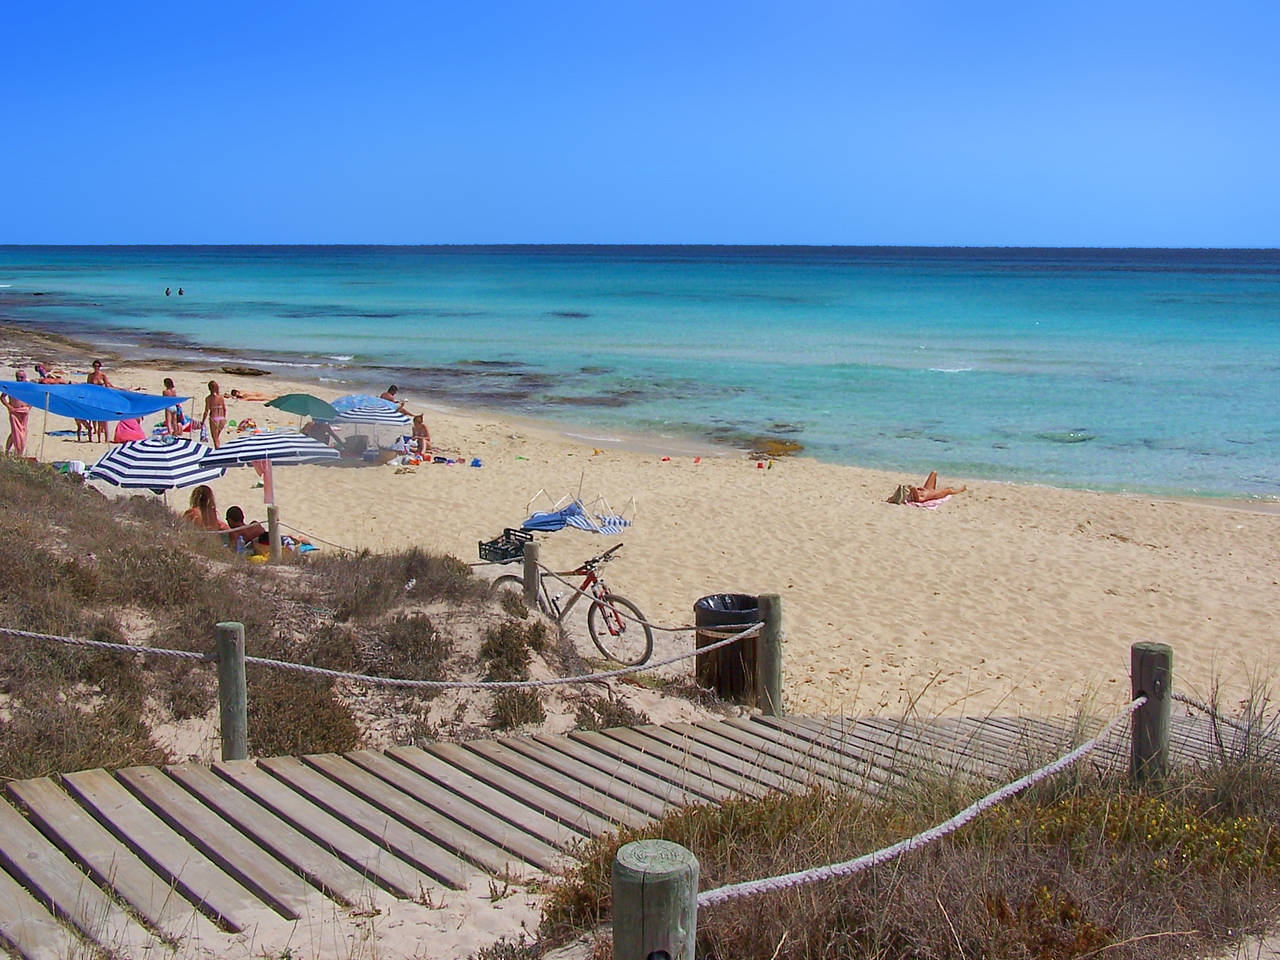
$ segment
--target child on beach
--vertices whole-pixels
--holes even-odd
[[[182,408],[178,405],[165,408],[164,415],[164,420],[166,433],[171,436],[177,436],[179,432],[179,419]],[[171,397],[177,397],[175,384],[172,378],[166,377],[163,381],[162,396]]]

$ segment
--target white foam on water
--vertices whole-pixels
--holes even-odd
[[[932,372],[950,373],[969,372],[975,368],[969,367],[939,368],[932,367],[928,369]]]

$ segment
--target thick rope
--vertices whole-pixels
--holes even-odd
[[[212,654],[152,647],[125,643],[119,643],[45,634],[11,628],[0,627],[0,634],[29,639],[35,639],[76,646],[97,648],[137,654],[152,654],[212,662],[216,662],[216,656]]]
[[[1217,721],[1246,734],[1253,733],[1250,725],[1241,723],[1221,714],[1210,706],[1189,696],[1178,693],[1172,693],[1172,699],[1193,708],[1201,711]]]
[[[245,656],[245,663],[277,669],[366,683],[371,685],[406,688],[445,689],[527,689],[601,681],[651,670],[720,648],[755,635],[763,629],[764,624],[760,623],[706,646],[677,654],[664,659],[615,670],[563,678],[519,681],[443,681],[380,677],[265,658]],[[216,655],[51,635],[0,627],[0,634],[80,646],[115,650],[132,653],[149,653],[216,662]]]
[[[948,835],[976,818],[979,814],[1036,783],[1064,769],[1089,753],[1120,724],[1128,719],[1147,699],[1145,695],[1133,701],[1095,737],[1057,760],[985,796],[947,821],[912,837],[875,852],[844,862],[773,877],[723,886],[697,895],[697,906],[701,908],[740,898],[851,875],[873,866],[882,864]]]

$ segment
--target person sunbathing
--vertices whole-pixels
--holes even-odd
[[[229,396],[234,399],[247,401],[264,402],[274,399],[274,395],[270,394],[250,391],[243,391],[236,389],[231,389]]]
[[[948,496],[965,492],[967,488],[963,486],[959,488],[937,488],[937,471],[932,471],[922,486],[902,485],[887,501],[897,503],[907,502],[924,503],[941,499]]]
[[[36,382],[44,384],[68,384],[69,382],[61,371],[52,371],[39,363],[35,363],[34,368],[39,376]]]

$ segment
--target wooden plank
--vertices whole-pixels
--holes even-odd
[[[531,782],[526,777],[513,775],[503,768],[456,744],[433,744],[426,753],[465,772],[509,797],[577,830],[586,836],[596,836],[610,831],[615,825],[579,804],[571,803]],[[398,750],[393,753],[398,757],[402,754]]]
[[[792,780],[805,790],[820,787],[842,788],[847,785],[843,772],[813,757],[808,757],[802,752],[748,730],[730,726],[721,721],[710,721],[693,725],[708,742],[727,750],[727,745],[753,753],[759,763]]]
[[[465,747],[488,760],[566,800],[586,807],[615,824],[640,825],[664,808],[661,802],[639,791],[614,784],[596,771],[579,764],[586,771],[577,777],[565,771],[573,768],[573,763],[541,746],[530,746],[534,758],[512,748],[517,738],[513,738],[511,743],[491,740],[469,742]],[[547,754],[546,758],[536,757],[539,752]],[[629,794],[635,794],[631,800],[623,799]]]
[[[840,764],[860,779],[867,789],[876,790],[894,781],[892,775],[877,764],[877,752],[862,741],[843,736],[844,721],[828,719],[818,720],[792,716],[781,718],[773,717],[761,718],[762,725],[771,726],[799,740],[809,742],[831,751],[841,758]]]
[[[215,774],[249,796],[313,841],[395,896],[410,900],[421,895],[421,891],[435,889],[436,881],[298,794],[284,783],[257,767],[252,760],[220,762],[212,767]]]
[[[621,764],[616,761],[603,767],[586,759],[592,752],[580,745],[567,741],[563,749],[553,748],[539,738],[512,738],[503,742],[503,746],[521,753],[533,760],[602,792],[617,798],[620,802],[648,813],[652,816],[662,816],[674,803],[662,795],[663,786],[650,778],[624,774]],[[636,783],[637,778],[643,780],[643,785]]]
[[[358,904],[369,890],[370,880],[229,783],[221,779],[204,765],[184,764],[167,768],[166,775],[263,848],[265,852],[346,907]]]
[[[411,829],[382,810],[305,765],[297,757],[275,757],[258,760],[259,767],[281,780],[335,817],[393,853],[399,858],[454,889],[464,889],[476,872],[449,850],[418,831]]]
[[[482,869],[495,874],[527,874],[531,869],[529,864],[468,829],[336,754],[322,754],[299,758],[308,766],[412,830],[424,835],[442,848]]]
[[[742,750],[727,751],[718,747],[705,744],[687,732],[656,725],[647,725],[635,728],[636,732],[667,746],[725,770],[733,775],[757,783],[767,791],[795,792],[806,788],[797,783],[781,776],[757,763],[757,757],[753,752]]]
[[[85,870],[98,884],[113,889],[118,897],[165,935],[174,938],[193,936],[216,943],[221,940],[221,932],[134,853],[74,801],[50,777],[9,783],[8,790],[28,811],[31,821],[75,863]]]
[[[856,789],[864,790],[871,786],[861,763],[848,763],[848,757],[838,751],[832,750],[810,739],[798,736],[786,729],[757,724],[748,719],[729,719],[717,725],[719,730],[788,762],[825,780],[828,787],[840,790]]]
[[[552,845],[533,833],[490,812],[482,805],[459,796],[422,775],[378,752],[370,751],[350,751],[343,758],[416,800],[464,826],[472,832],[515,856],[544,870],[553,870],[565,863],[563,855]],[[536,818],[543,821],[554,835],[564,834],[572,842],[578,835],[526,808],[513,806],[525,820]]]
[[[630,747],[645,756],[657,758],[682,771],[687,771],[703,780],[716,784],[730,794],[743,794],[755,797],[763,796],[768,792],[768,788],[753,780],[735,774],[690,753],[684,752],[646,736],[638,730],[626,727],[617,727],[599,731],[600,736]],[[569,735],[576,737],[582,736],[580,732]]]
[[[875,764],[873,757],[860,751],[860,744],[850,745],[831,734],[830,730],[818,726],[810,727],[793,717],[766,717],[767,723],[756,724],[750,720],[741,721],[744,730],[755,732],[769,730],[779,746],[788,748],[811,759],[805,763],[816,761],[828,765],[822,772],[845,788],[872,793],[879,791],[892,779]],[[831,767],[838,771],[833,777]]]
[[[103,944],[109,944],[118,952],[135,957],[162,946],[150,933],[101,891],[98,886],[14,808],[0,799],[0,865],[45,904],[52,906],[56,914],[73,924],[88,939]]]
[[[732,795],[733,791],[720,784],[713,779],[697,774],[687,765],[681,766],[619,740],[609,737],[598,731],[576,731],[569,734],[568,738],[599,754],[604,760],[643,772],[683,792],[688,798],[688,803],[718,802]]]
[[[415,747],[395,747],[385,751],[385,757],[441,788],[474,802],[492,815],[519,827],[560,850],[568,850],[589,834],[587,828],[545,814],[541,808],[513,798],[508,794],[473,776],[461,768]],[[353,761],[372,769],[371,762],[375,754],[351,753]]]
[[[830,737],[835,730],[839,732],[840,749],[867,758],[874,767],[881,772],[880,781],[886,782],[919,773],[918,764],[904,764],[901,749],[894,736],[877,727],[871,726],[860,719],[840,718],[824,723],[824,737]],[[793,718],[800,724],[815,727],[816,723],[805,718]]]
[[[61,924],[14,879],[0,869],[0,950],[6,941],[16,951],[16,955],[27,960],[62,960],[79,954],[81,947],[72,931]]]
[[[263,849],[155,767],[135,767],[116,771],[116,777],[128,790],[171,828],[183,837],[217,865],[286,918],[292,921],[324,909],[324,899],[300,876],[264,854]]]
[[[635,751],[630,751],[635,755],[628,759],[621,757],[628,750],[617,742],[604,738],[595,738],[593,746],[577,736],[549,735],[534,735],[534,741],[589,765],[615,779],[621,780],[656,797],[669,807],[684,807],[715,800],[722,794],[714,784],[707,784],[711,796],[695,789],[689,775]]]
[[[193,847],[144,806],[105,770],[94,769],[61,776],[64,786],[110,830],[156,871],[170,882],[189,900],[235,932],[275,919],[275,914],[260,900]]]

